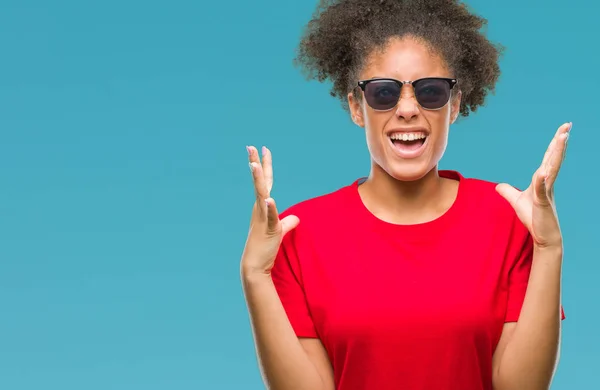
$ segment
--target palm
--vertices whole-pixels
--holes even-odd
[[[565,154],[568,135],[572,124],[565,124],[558,129],[545,154],[542,163],[533,175],[531,184],[526,190],[520,191],[507,184],[500,184],[497,188],[498,192],[511,204],[520,220],[530,232],[534,241],[538,246],[561,245],[562,241],[554,200],[554,184],[556,180]]]
[[[272,267],[282,239],[289,231],[297,226],[299,219],[295,216],[289,215],[280,220],[275,202],[271,197],[271,192],[273,185],[273,176],[272,157],[270,152],[267,148],[263,148],[263,159],[261,163],[258,151],[253,147],[247,147],[249,156],[249,162],[253,178],[256,199],[253,208],[248,237],[242,260],[242,267],[252,271],[269,272]]]

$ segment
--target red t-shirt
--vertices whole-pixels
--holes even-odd
[[[418,225],[394,225],[380,220],[366,209],[358,192],[359,180],[334,192],[298,203],[282,213],[282,217],[291,213],[299,217],[301,224],[284,238],[272,272],[274,282],[289,319],[298,337],[319,338],[325,346],[334,370],[336,388],[340,390],[488,390],[492,389],[492,357],[504,324],[518,319],[525,294],[532,260],[532,239],[512,208],[495,190],[495,184],[481,180],[466,178],[454,171],[440,171],[442,176],[459,180],[458,196],[450,209],[436,220]]]

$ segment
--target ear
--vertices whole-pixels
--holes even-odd
[[[348,95],[348,104],[350,111],[352,121],[359,127],[364,127],[364,121],[362,107],[361,103],[352,91]]]
[[[452,99],[451,114],[450,123],[453,124],[457,119],[460,113],[461,99],[462,95],[462,91],[459,90]]]

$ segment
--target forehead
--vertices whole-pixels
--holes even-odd
[[[399,38],[391,40],[381,49],[373,51],[367,58],[361,73],[361,79],[367,79],[377,77],[389,77],[398,79],[403,81],[414,80],[425,77],[453,77],[441,56],[437,53],[427,44],[417,39],[408,37],[400,39]]]

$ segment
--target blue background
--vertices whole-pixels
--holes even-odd
[[[243,0],[225,2],[107,0],[100,2],[2,0],[0,8],[0,388],[8,390],[185,389],[262,389],[239,278],[239,259],[245,241],[253,195],[244,145],[268,145],[274,152],[276,176],[274,195],[281,209],[306,198],[334,190],[369,172],[369,160],[363,134],[328,93],[329,86],[306,82],[292,61],[301,30],[313,12],[315,1]],[[595,163],[600,139],[597,123],[600,58],[594,50],[600,33],[597,15],[600,5],[590,1],[471,1],[472,7],[490,20],[489,35],[507,46],[497,92],[477,114],[455,125],[441,167],[456,169],[467,175],[526,187],[558,125],[569,120],[574,122],[569,152],[556,189],[566,248],[564,271],[564,302],[567,312],[561,363],[553,389],[589,389],[596,384],[600,359],[598,257],[598,176]]]

